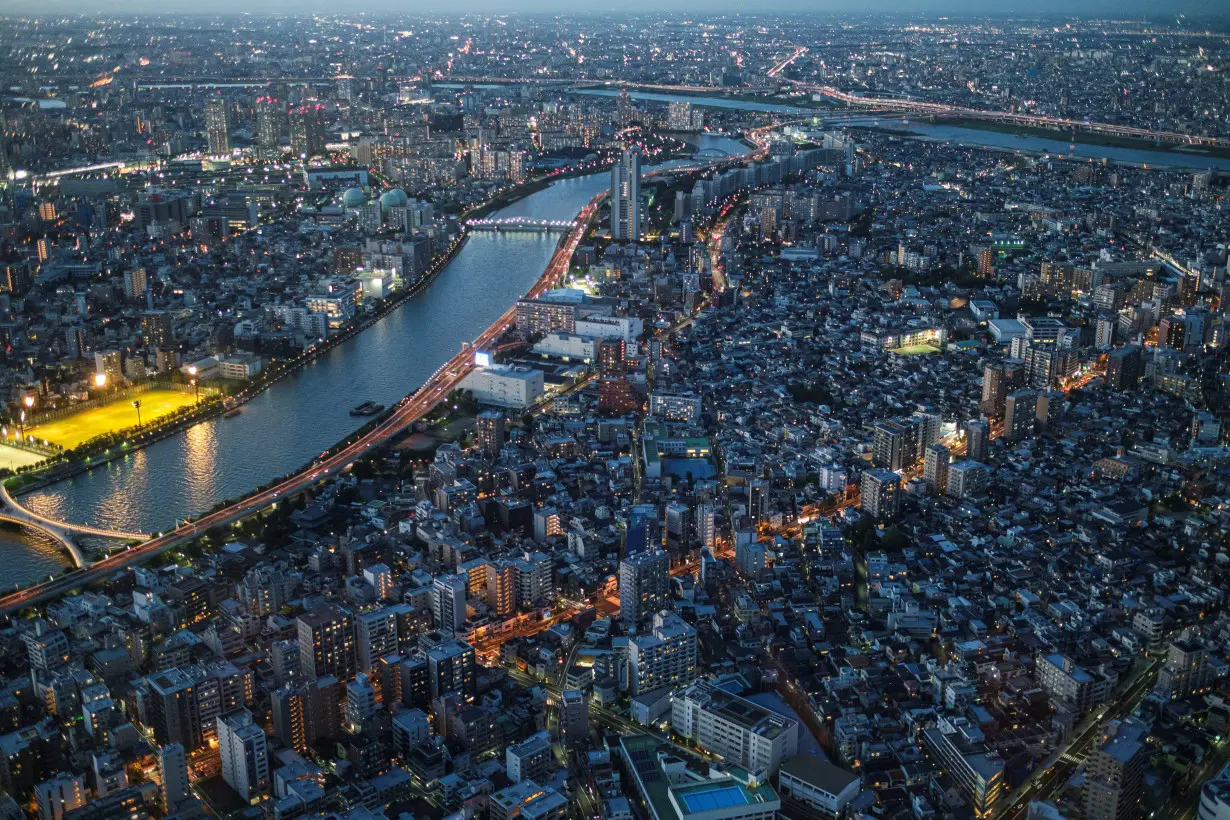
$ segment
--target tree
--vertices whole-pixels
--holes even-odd
[[[885,533],[881,541],[883,549],[890,553],[895,553],[900,552],[909,546],[909,537],[897,526],[893,524]]]

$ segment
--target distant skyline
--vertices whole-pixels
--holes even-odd
[[[1084,17],[1145,18],[1158,23],[1171,21],[1180,14],[1194,19],[1230,21],[1230,6],[1198,0],[1180,0],[1161,7],[1150,0],[939,0],[869,0],[856,4],[810,0],[770,0],[751,9],[737,0],[626,0],[616,9],[600,6],[585,8],[567,0],[463,0],[456,2],[428,1],[410,8],[399,0],[257,0],[216,0],[206,6],[186,0],[126,0],[103,4],[93,0],[16,0],[2,12],[8,14],[100,14],[161,13],[203,15],[236,14],[280,14],[299,16],[323,13],[417,14],[491,14],[542,13],[579,15],[659,12],[697,15],[743,13],[752,16],[764,13],[809,13],[840,16],[878,14],[944,16],[949,15],[994,17],[1006,15]]]

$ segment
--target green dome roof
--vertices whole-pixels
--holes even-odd
[[[396,188],[382,194],[379,200],[383,210],[398,207],[405,207],[408,203],[409,199],[406,193],[400,188]]]
[[[367,200],[363,190],[357,187],[352,187],[345,191],[342,197],[341,204],[346,208],[357,208],[362,207]]]

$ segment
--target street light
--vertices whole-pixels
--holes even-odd
[[[101,389],[105,387],[107,381],[107,377],[105,373],[100,372],[95,374],[94,381],[97,388]]]
[[[198,372],[198,368],[194,365],[190,365],[188,368],[188,373],[190,377],[190,383],[194,388],[194,393],[195,401],[199,404],[199,385],[198,387],[196,376]]]
[[[137,415],[137,424],[138,428],[141,427],[141,418],[140,414],[141,400],[132,400],[132,405],[136,411]]]

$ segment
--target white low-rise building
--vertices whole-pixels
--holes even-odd
[[[798,753],[799,723],[794,719],[774,712],[756,703],[729,692],[708,681],[698,681],[673,695],[670,723],[674,732],[693,741],[703,749],[718,755],[764,778],[774,773],[783,761]]]
[[[477,368],[467,375],[460,385],[461,389],[471,391],[476,401],[481,404],[524,410],[544,394],[544,377],[541,371],[529,368],[506,365],[494,365],[489,367]]]
[[[784,762],[779,773],[779,790],[783,799],[799,802],[827,816],[836,817],[855,799],[861,789],[861,782],[858,776],[829,762],[819,755],[803,754]]]
[[[540,355],[570,359],[580,360],[588,362],[595,360],[595,349],[598,341],[592,337],[578,335],[565,332],[553,332],[548,334],[540,341],[533,346],[532,351]]]
[[[614,338],[621,339],[629,344],[636,342],[644,332],[643,320],[638,317],[626,316],[600,316],[592,315],[582,319],[577,319],[572,330],[578,335],[596,338]]]

